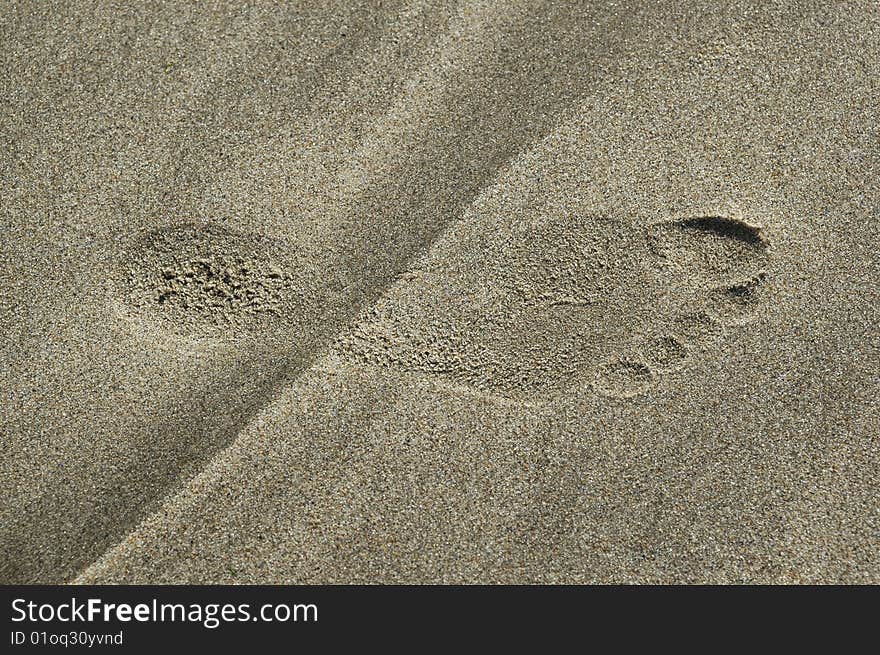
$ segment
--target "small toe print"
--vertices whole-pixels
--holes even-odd
[[[747,280],[710,290],[708,308],[719,320],[733,324],[743,323],[752,319],[764,300],[766,275],[762,272]]]
[[[691,347],[704,348],[724,338],[725,334],[724,326],[717,320],[704,311],[695,311],[676,316],[671,325],[670,330],[684,345]]]
[[[672,371],[683,365],[689,354],[687,346],[677,337],[673,335],[665,335],[648,339],[642,347],[642,352],[649,367],[654,370],[660,372]]]
[[[607,397],[622,398],[630,398],[645,392],[655,381],[654,375],[647,363],[643,362],[632,356],[618,356],[599,366],[595,373],[594,386],[596,392]]]

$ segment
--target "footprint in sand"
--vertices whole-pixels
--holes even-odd
[[[493,396],[528,402],[549,401],[569,390],[589,384],[598,394],[627,399],[648,391],[663,378],[686,366],[695,353],[711,348],[725,336],[728,327],[749,321],[761,307],[767,282],[768,242],[760,229],[741,219],[709,216],[663,221],[646,226],[608,216],[549,216],[508,225],[502,220],[490,236],[479,230],[460,230],[451,243],[439,245],[420,270],[407,273],[336,346],[337,353],[376,366],[413,371]]]
[[[128,242],[116,281],[115,305],[119,315],[140,326],[154,326],[167,332],[187,337],[209,336],[229,339],[264,330],[269,326],[296,322],[303,301],[304,289],[312,289],[314,275],[291,255],[296,250],[282,241],[259,235],[237,232],[220,226],[185,223],[164,227],[141,234]]]

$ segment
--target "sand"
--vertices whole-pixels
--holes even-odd
[[[0,581],[7,583],[875,583],[880,582],[880,101],[880,12],[875,2],[562,3],[426,2],[245,4],[15,3],[0,13]]]

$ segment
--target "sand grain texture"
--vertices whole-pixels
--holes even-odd
[[[123,8],[97,3],[16,3],[0,13],[0,439],[0,581],[10,583],[643,582],[880,583],[880,187],[880,11],[875,3],[464,2],[152,5]]]

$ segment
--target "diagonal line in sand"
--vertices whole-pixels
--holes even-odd
[[[392,266],[381,271],[380,278],[382,282],[366,291],[366,304],[359,303],[360,308],[375,303],[395,281],[396,275],[405,270],[413,259],[424,254],[462,214],[475,197],[491,182],[492,177],[504,164],[520,154],[549,130],[560,108],[573,99],[569,95],[558,98],[543,98],[531,104],[532,112],[514,117],[519,120],[519,138],[514,140],[515,146],[506,141],[489,160],[490,164],[463,190],[455,184],[447,188],[445,219],[437,223],[429,223],[421,238],[416,240],[418,246],[395,259]],[[404,148],[419,144],[429,156],[442,151],[435,135],[423,133],[424,127],[413,115],[426,118],[431,115],[415,111],[420,107],[443,106],[455,103],[442,79],[430,68],[423,73],[429,81],[401,97],[371,130],[371,134],[398,135]],[[363,149],[355,159],[373,164],[384,156],[390,159],[393,171],[402,151],[388,151],[380,142],[365,141]],[[373,196],[380,202],[385,195],[375,193],[375,185],[363,184],[355,195],[354,207],[361,200]],[[479,142],[480,135],[486,131],[479,120],[471,120],[465,124],[465,137],[470,136]],[[470,58],[481,58],[484,40],[481,36],[472,40],[472,45],[478,46],[468,53]],[[589,50],[585,57],[590,64],[596,59],[612,58],[610,52],[598,53]],[[527,83],[533,73],[529,68],[517,72],[524,78],[520,82],[522,87],[535,92]],[[469,85],[458,91],[463,94],[471,93],[480,80],[474,78]],[[463,68],[459,57],[450,57],[449,68]],[[456,160],[459,164],[471,162],[471,153],[464,153]],[[499,26],[489,22],[486,38],[495,33]],[[312,366],[321,365],[319,359],[324,350],[315,353]],[[279,387],[263,405],[270,403],[284,389]],[[421,204],[424,192],[410,199],[410,206],[415,202]],[[452,38],[449,47],[454,55],[458,41]],[[499,126],[508,129],[508,135],[515,133],[510,124]],[[484,110],[492,114],[494,106],[491,102]],[[354,220],[353,227],[363,226],[363,220]],[[251,417],[259,412],[260,406],[252,410]],[[422,209],[430,211],[435,208],[429,205]],[[214,455],[211,461],[217,458],[225,449]],[[444,169],[434,164],[441,173]],[[304,369],[300,375],[311,369]]]

